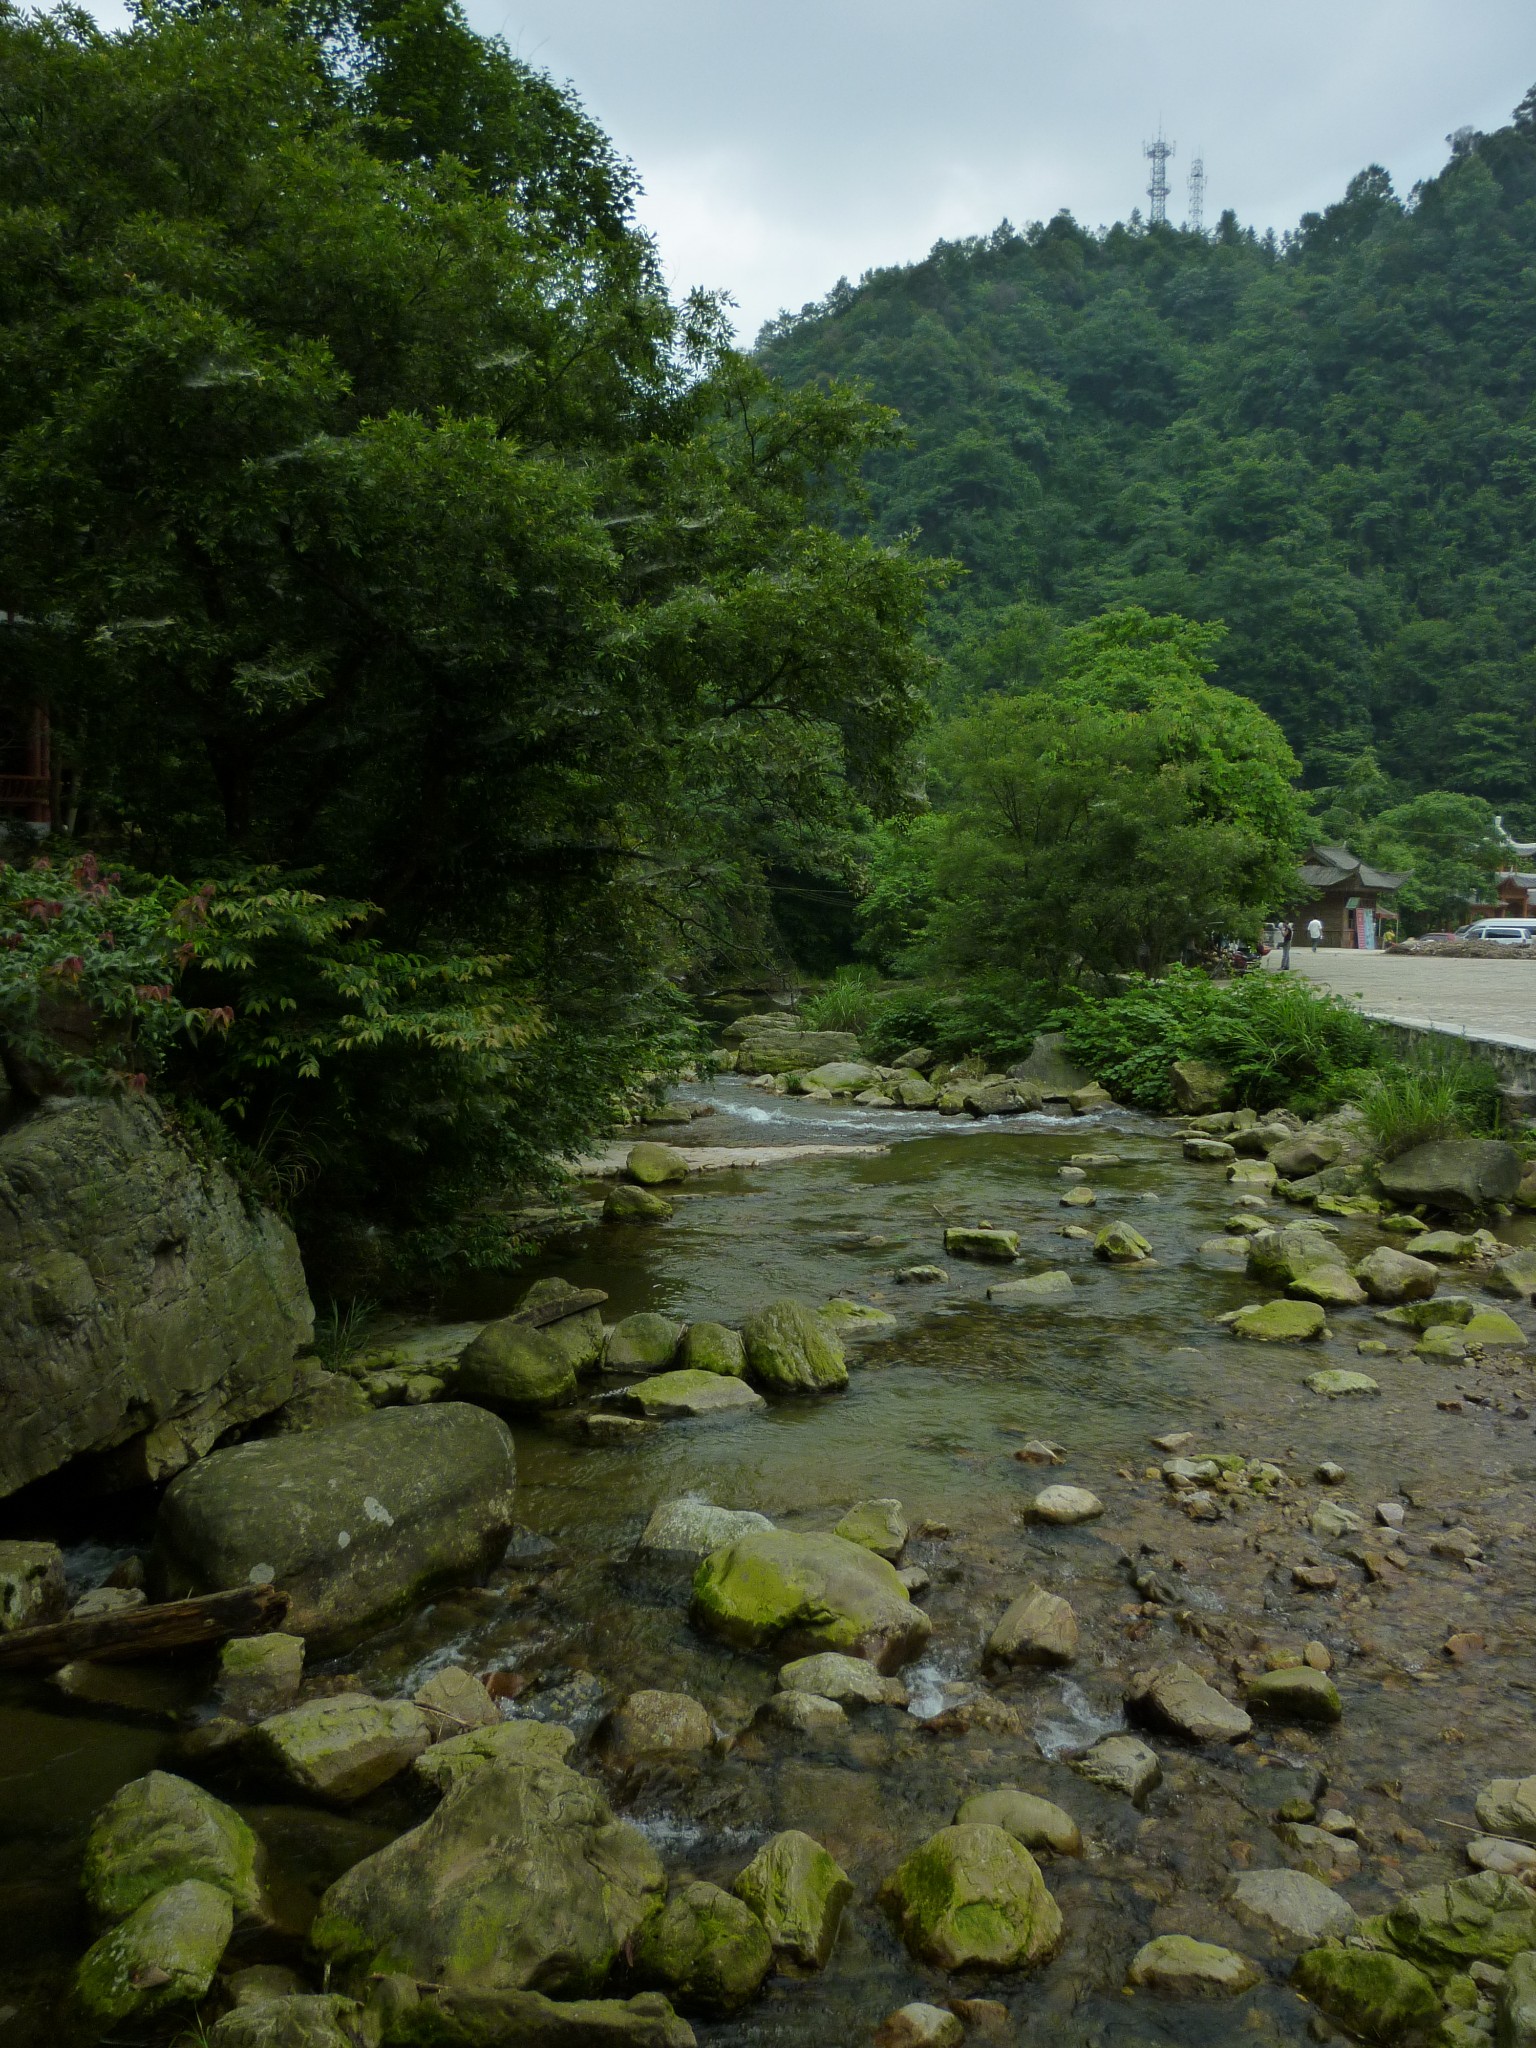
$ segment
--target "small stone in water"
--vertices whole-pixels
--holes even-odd
[[[1400,1528],[1404,1525],[1405,1513],[1403,1505],[1396,1501],[1386,1501],[1377,1504],[1375,1511],[1378,1520],[1381,1524],[1393,1528]]]
[[[1296,1565],[1292,1571],[1292,1578],[1297,1585],[1307,1590],[1330,1590],[1337,1586],[1338,1574],[1333,1568],[1325,1565]]]
[[[1350,1815],[1337,1808],[1328,1808],[1320,1816],[1317,1823],[1326,1833],[1354,1838],[1358,1833],[1358,1823]]]
[[[1095,1233],[1083,1225],[1069,1224],[1061,1227],[1058,1234],[1065,1238],[1077,1240],[1091,1239]]]
[[[908,1565],[897,1568],[897,1576],[910,1595],[916,1596],[926,1590],[932,1583],[931,1574],[920,1565]]]
[[[1215,1495],[1203,1489],[1196,1489],[1178,1496],[1178,1505],[1188,1518],[1198,1521],[1213,1521],[1222,1518],[1223,1511],[1220,1502]]]
[[[1306,1643],[1303,1652],[1303,1662],[1310,1669],[1326,1672],[1332,1669],[1334,1660],[1330,1651],[1321,1643],[1313,1641]]]
[[[1071,1526],[1096,1518],[1104,1512],[1103,1504],[1096,1495],[1084,1488],[1064,1485],[1053,1485],[1041,1490],[1029,1505],[1033,1518],[1056,1526]]]
[[[1083,1755],[1071,1761],[1071,1768],[1089,1781],[1123,1793],[1136,1804],[1162,1781],[1161,1765],[1155,1751],[1137,1738],[1126,1735],[1112,1735],[1102,1739]]]
[[[1097,1197],[1095,1191],[1085,1185],[1071,1188],[1059,1198],[1059,1205],[1077,1208],[1096,1207]]]
[[[944,1284],[948,1282],[949,1276],[946,1270],[936,1264],[920,1264],[897,1270],[894,1276],[898,1283],[915,1284]]]
[[[1482,1547],[1473,1532],[1464,1526],[1459,1526],[1443,1532],[1432,1539],[1429,1546],[1431,1554],[1439,1558],[1470,1563],[1481,1559],[1483,1555]]]
[[[1521,1878],[1536,1871],[1536,1848],[1527,1843],[1491,1836],[1478,1836],[1467,1844],[1467,1857],[1475,1868],[1492,1871],[1497,1874]]]
[[[1331,1486],[1341,1484],[1348,1476],[1345,1468],[1333,1461],[1325,1460],[1316,1468],[1315,1477],[1320,1483]]]
[[[1087,1171],[1081,1167],[1068,1165],[1057,1169],[1057,1177],[1065,1181],[1074,1182],[1081,1182],[1087,1179]]]
[[[1043,1439],[1030,1439],[1013,1455],[1017,1461],[1037,1464],[1058,1465],[1064,1461],[1065,1452],[1062,1446]]]
[[[952,2012],[923,2002],[914,2002],[889,2015],[881,2024],[874,2037],[874,2048],[958,2048],[966,2033],[963,2024]]]
[[[1234,1995],[1249,1989],[1260,1980],[1262,1973],[1254,1963],[1231,1950],[1182,1935],[1164,1935],[1152,1939],[1135,1955],[1128,1973],[1129,1984],[1180,1998],[1214,1994]]]
[[[1325,1500],[1314,1509],[1309,1519],[1309,1527],[1313,1535],[1329,1542],[1345,1535],[1360,1533],[1363,1526],[1362,1519],[1358,1514],[1336,1502]]]
[[[1197,1440],[1195,1433],[1190,1431],[1175,1431],[1159,1436],[1153,1437],[1150,1441],[1155,1448],[1171,1454],[1181,1453]]]
[[[1442,1647],[1443,1653],[1459,1664],[1469,1661],[1482,1654],[1485,1648],[1485,1639],[1480,1633],[1473,1631],[1453,1633]]]
[[[847,1717],[841,1704],[824,1696],[798,1689],[780,1692],[770,1697],[759,1710],[758,1718],[772,1720],[799,1732],[814,1733],[846,1726]]]
[[[1366,1374],[1340,1369],[1326,1369],[1307,1375],[1304,1384],[1312,1391],[1328,1398],[1374,1396],[1380,1393],[1379,1383]]]

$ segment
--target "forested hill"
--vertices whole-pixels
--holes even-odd
[[[764,330],[761,354],[787,382],[855,378],[905,417],[909,445],[867,460],[875,530],[960,559],[968,571],[942,602],[936,624],[958,694],[1026,678],[1055,625],[1125,601],[1229,625],[1217,680],[1250,694],[1281,721],[1314,783],[1339,783],[1367,746],[1405,791],[1439,787],[1475,792],[1536,829],[1536,88],[1503,130],[1457,135],[1442,173],[1401,200],[1380,168],[1360,173],[1340,200],[1281,242],[1242,228],[1229,213],[1208,236],[1132,223],[1094,234],[1069,219],[936,247],[922,263],[876,272]]]

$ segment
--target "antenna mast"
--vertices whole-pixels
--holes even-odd
[[[1205,172],[1202,154],[1197,154],[1191,164],[1188,180],[1188,229],[1195,234],[1203,233],[1203,213],[1205,190]]]
[[[1154,226],[1166,224],[1169,187],[1167,172],[1167,162],[1175,153],[1176,145],[1165,140],[1160,125],[1156,141],[1144,144],[1144,155],[1151,161],[1153,168],[1148,190],[1150,205],[1149,223]]]

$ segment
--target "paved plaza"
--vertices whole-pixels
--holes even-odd
[[[1449,958],[1323,948],[1314,955],[1304,942],[1292,949],[1292,969],[1351,1001],[1368,1014],[1410,1025],[1462,1032],[1473,1038],[1496,1040],[1536,1051],[1536,956],[1505,960]],[[1265,967],[1278,972],[1279,954],[1267,957]]]

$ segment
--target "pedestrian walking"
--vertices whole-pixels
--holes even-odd
[[[1293,936],[1293,925],[1287,921],[1282,924],[1280,933],[1281,945],[1281,971],[1290,971],[1290,953]]]
[[[1319,949],[1323,935],[1323,926],[1320,918],[1312,917],[1307,926],[1307,933],[1311,946],[1311,950],[1315,954]]]

